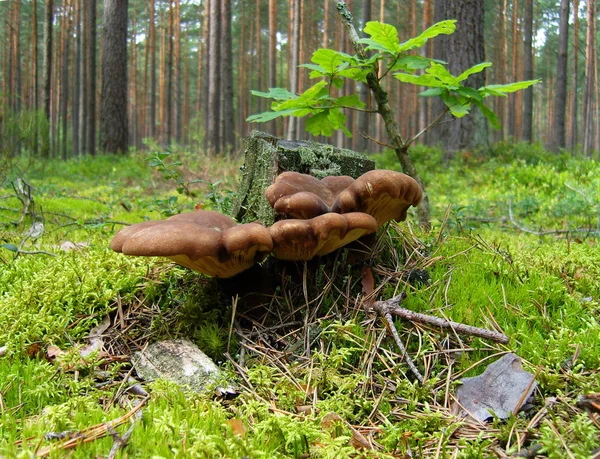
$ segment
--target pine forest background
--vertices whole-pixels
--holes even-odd
[[[313,51],[323,46],[354,54],[340,22],[334,1],[300,0],[283,1],[273,0],[120,0],[6,0],[0,2],[0,146],[13,154],[27,149],[41,155],[68,158],[104,150],[99,134],[105,26],[104,13],[116,3],[127,6],[127,45],[127,80],[128,145],[141,148],[145,139],[152,138],[164,145],[174,142],[198,148],[214,147],[215,151],[236,151],[249,131],[256,128],[284,137],[309,138],[300,119],[290,127],[288,118],[264,125],[252,125],[244,121],[249,115],[268,110],[269,101],[251,96],[251,89],[265,91],[270,87],[285,87],[299,93],[309,86],[308,72],[296,65],[309,62]],[[499,84],[532,78],[525,74],[528,43],[532,43],[533,77],[543,80],[533,88],[533,110],[527,110],[525,90],[493,101],[493,107],[504,127],[499,132],[490,128],[486,143],[506,139],[529,140],[523,126],[531,119],[533,141],[552,146],[554,133],[564,122],[565,147],[590,152],[600,150],[600,131],[598,111],[597,0],[486,0],[483,4],[485,60],[494,64],[486,73],[486,81]],[[397,26],[402,40],[414,36],[437,20],[436,0],[375,1],[348,2],[358,27],[363,27],[365,20],[379,20]],[[396,88],[387,88],[403,133],[416,132],[437,116],[430,100],[417,97],[420,88],[395,82]],[[382,148],[358,134],[359,114],[349,112],[347,128],[355,135],[349,139],[339,132],[329,142],[357,150]],[[556,69],[561,39],[560,18],[568,22],[566,82]],[[376,140],[386,141],[382,124],[374,117],[361,130]],[[436,39],[427,44],[427,55],[451,62],[453,56],[436,56]],[[554,95],[566,89],[565,104]],[[479,0],[462,0],[461,4],[479,4]],[[420,141],[435,142],[434,136],[424,136]],[[46,147],[41,132],[49,132]]]

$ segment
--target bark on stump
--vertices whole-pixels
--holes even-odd
[[[252,131],[246,140],[245,160],[242,169],[242,175],[237,195],[232,208],[232,217],[240,222],[259,221],[267,226],[274,223],[276,215],[263,193],[281,172],[290,171],[313,175],[320,179],[327,176],[347,175],[356,178],[368,171],[373,170],[375,166],[374,162],[363,154],[346,149],[341,149],[330,145],[307,141],[295,141],[281,140],[268,134],[257,131]]]

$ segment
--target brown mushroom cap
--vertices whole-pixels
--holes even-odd
[[[181,265],[214,277],[230,277],[243,271],[253,265],[257,256],[271,251],[273,246],[269,231],[263,226],[257,223],[239,225],[230,218],[216,212],[199,211],[175,216],[163,221],[154,221],[146,222],[126,228],[117,234],[111,243],[111,248],[127,255],[148,256],[164,256]]]
[[[376,231],[377,227],[376,219],[366,214],[356,213],[342,215],[334,213],[327,213],[307,220],[284,220],[277,222],[269,228],[270,233],[273,240],[273,253],[275,257],[286,260],[308,260],[316,256],[325,255],[355,240],[364,235]]]
[[[355,180],[349,176],[329,177],[320,180],[310,175],[293,172],[284,172],[278,176],[273,184],[266,189],[265,196],[277,212],[286,214],[294,218],[309,219],[329,212],[339,192]]]
[[[354,181],[351,185],[341,192],[332,207],[332,211],[344,214],[351,212],[363,212],[373,216],[380,226],[391,220],[404,221],[407,216],[407,210],[412,205],[417,207],[422,197],[422,190],[416,181],[412,178],[399,172],[384,170],[374,170],[366,173]]]

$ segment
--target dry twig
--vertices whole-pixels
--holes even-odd
[[[410,321],[425,324],[433,325],[437,327],[450,329],[459,334],[463,334],[480,337],[504,344],[508,343],[509,339],[506,335],[495,331],[476,327],[456,322],[449,321],[441,318],[424,314],[414,312],[399,306],[399,305],[406,295],[402,294],[386,301],[379,301],[374,304],[377,311],[383,311]]]

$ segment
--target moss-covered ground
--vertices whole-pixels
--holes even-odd
[[[127,157],[102,156],[66,162],[21,158],[4,162],[0,186],[0,376],[0,456],[107,457],[114,442],[111,435],[86,434],[67,452],[64,442],[86,429],[126,416],[116,431],[122,436],[135,419],[130,439],[116,457],[424,457],[506,457],[526,449],[547,458],[590,457],[600,445],[600,168],[597,159],[545,153],[540,147],[503,144],[484,154],[471,151],[443,164],[440,151],[418,147],[414,153],[433,205],[433,231],[422,234],[412,220],[381,230],[375,256],[356,267],[345,254],[274,275],[284,279],[270,296],[263,319],[243,309],[243,298],[231,298],[230,288],[158,259],[129,258],[109,251],[110,237],[125,224],[193,209],[195,205],[226,211],[229,207],[240,164],[235,158],[209,158],[175,149],[170,155],[137,152]],[[142,385],[149,395],[139,417],[128,415],[143,395],[126,389],[132,385],[128,354],[154,340],[184,336],[194,341],[216,359],[239,391],[235,398],[216,396],[213,390],[198,394],[163,381]],[[480,374],[488,363],[506,351],[517,353],[540,384],[528,409],[507,420],[483,424],[455,417],[451,411],[459,378]],[[374,272],[376,296],[382,300],[406,291],[403,307],[502,332],[510,337],[508,346],[396,321],[402,339],[427,382],[418,385],[379,319],[361,312],[361,267],[366,265]],[[90,332],[108,315],[112,324],[104,334],[106,352],[80,357]],[[398,168],[392,153],[375,157],[379,168]],[[28,234],[35,222],[44,224],[40,234]],[[74,250],[64,250],[66,241],[81,245]],[[232,328],[233,314],[241,320]],[[51,439],[61,432],[67,439]]]

